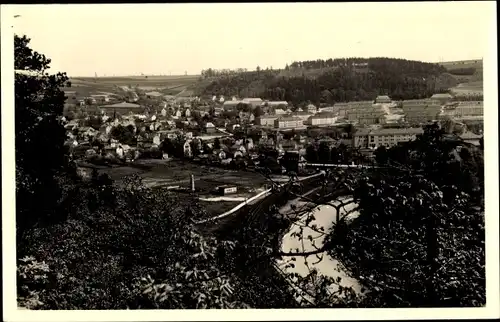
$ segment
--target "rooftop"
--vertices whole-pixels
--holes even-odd
[[[225,106],[232,105],[236,105],[242,103],[244,103],[244,101],[238,100],[233,100],[229,101],[226,101],[222,104]]]
[[[357,132],[353,135],[357,136],[376,135],[374,136],[383,135],[416,135],[424,133],[422,128],[383,128],[377,129],[361,128],[357,130]]]
[[[108,108],[141,108],[141,105],[137,104],[130,103],[126,102],[122,102],[120,103],[119,103],[108,105],[103,106],[103,107]]]
[[[368,135],[372,130],[369,128],[360,128],[353,134],[356,136],[361,136]]]
[[[373,135],[383,135],[402,134],[422,134],[424,129],[420,128],[380,128],[382,129],[372,130],[370,134]]]
[[[243,101],[256,101],[260,102],[263,100],[260,98],[244,98]]]
[[[154,91],[146,93],[147,96],[155,96],[159,97],[164,95],[163,94],[156,91]]]
[[[452,98],[452,96],[448,93],[437,93],[431,96],[433,97],[430,98]]]
[[[303,116],[310,115],[312,114],[306,111],[297,111],[295,112],[294,113],[293,111],[292,116],[299,115]]]
[[[461,135],[460,134],[460,138],[465,139],[480,139],[482,136],[469,131],[466,132]]]
[[[267,101],[266,103],[269,105],[288,105],[288,102],[284,101]]]
[[[331,112],[326,111],[322,111],[324,112],[321,112],[310,117],[315,119],[326,118],[331,118],[335,117],[335,114]]]
[[[277,118],[277,121],[282,121],[286,122],[287,121],[302,121],[302,119],[296,117],[290,116],[288,117],[281,117]]]

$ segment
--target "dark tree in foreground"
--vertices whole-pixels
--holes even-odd
[[[58,198],[59,190],[57,175],[64,169],[68,162],[64,145],[65,137],[65,130],[61,121],[65,99],[64,93],[60,87],[69,86],[68,79],[65,73],[58,73],[50,76],[46,71],[49,67],[51,60],[29,48],[30,39],[25,36],[21,37],[14,36],[15,63],[15,123],[16,175],[17,225],[21,230],[39,221],[42,216],[55,218],[55,204]]]
[[[377,148],[375,152],[375,159],[378,164],[383,165],[387,163],[388,159],[388,154],[387,149],[385,146],[381,146]]]

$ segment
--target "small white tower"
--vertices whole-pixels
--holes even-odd
[[[191,174],[191,180],[190,178],[191,183],[190,181],[191,185],[191,191],[194,192],[195,192],[195,185],[194,176],[195,175]]]

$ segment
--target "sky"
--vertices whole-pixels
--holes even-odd
[[[488,48],[488,38],[494,25],[491,20],[494,3],[473,1],[469,2],[340,3],[292,3],[184,4],[30,5],[8,6],[9,14],[21,16],[12,20],[14,33],[31,37],[31,48],[52,59],[51,71],[65,71],[71,76],[138,75],[199,74],[202,69],[243,68],[254,70],[256,66],[280,68],[293,61],[351,57],[392,57],[433,62],[472,59],[480,59]]]

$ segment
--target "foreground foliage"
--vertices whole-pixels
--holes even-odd
[[[64,146],[65,136],[65,130],[60,119],[62,115],[65,98],[64,93],[60,88],[64,86],[69,86],[67,74],[61,73],[52,76],[45,72],[49,67],[51,60],[27,47],[30,41],[26,36],[22,37],[15,36],[14,41],[15,59],[14,66],[16,70],[36,73],[37,77],[19,72],[15,73],[15,131],[16,167],[17,219],[19,231],[22,235],[22,229],[37,222],[41,214],[45,214],[45,220],[54,219],[55,204],[59,190],[56,175],[64,171],[68,164],[66,151]]]
[[[194,231],[191,221],[196,212],[204,211],[195,207],[195,200],[187,197],[181,204],[176,197],[165,192],[145,189],[137,179],[132,178],[120,189],[113,187],[107,177],[100,177],[87,184],[79,183],[69,186],[66,198],[66,211],[69,215],[66,221],[48,227],[31,229],[18,250],[20,257],[28,256],[45,261],[44,278],[37,283],[30,283],[34,278],[22,277],[19,281],[22,286],[20,296],[30,298],[30,292],[34,292],[39,300],[37,308],[44,309],[115,309],[138,308],[164,309],[173,308],[230,308],[245,307],[234,293],[234,279],[231,274],[224,271],[224,258],[220,257],[226,246],[212,238],[204,237]],[[34,269],[21,264],[19,269]]]
[[[360,216],[348,227],[343,227],[330,236],[335,246],[330,253],[341,258],[353,272],[375,291],[372,296],[374,306],[429,306],[433,307],[480,306],[485,304],[485,242],[481,154],[477,150],[478,158],[474,163],[469,150],[463,149],[461,154],[466,157],[459,162],[452,156],[453,144],[444,140],[441,132],[437,126],[429,126],[419,140],[387,151],[379,151],[378,161],[391,164],[406,164],[408,168],[359,178],[353,194],[359,204]]]

